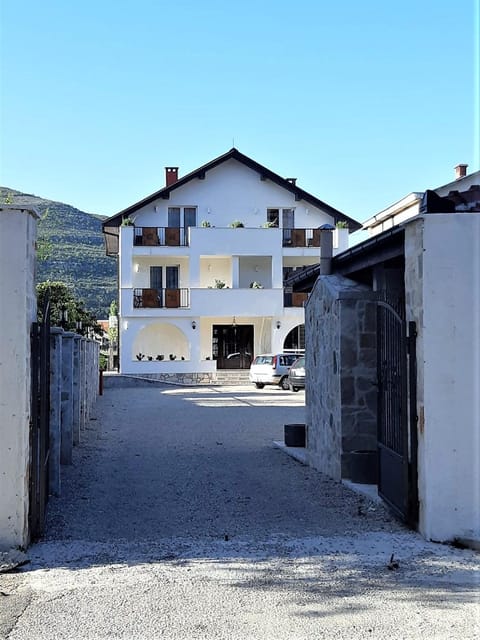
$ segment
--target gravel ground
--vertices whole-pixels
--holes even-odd
[[[74,465],[62,469],[62,496],[50,500],[47,536],[27,551],[30,562],[17,573],[0,576],[0,637],[11,640],[76,639],[186,639],[429,638],[477,638],[480,628],[478,553],[425,542],[419,535],[402,527],[385,509],[293,460],[271,445],[273,440],[283,440],[283,423],[304,421],[303,395],[271,389],[255,390],[245,387],[178,388],[165,386],[106,390],[74,454]]]

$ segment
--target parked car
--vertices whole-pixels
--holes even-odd
[[[285,390],[289,389],[288,372],[290,367],[293,363],[298,358],[298,354],[289,354],[282,353],[278,354],[264,354],[256,356],[250,367],[249,375],[249,379],[259,390],[266,385],[277,385]]]
[[[292,365],[289,370],[288,378],[288,382],[290,390],[296,392],[300,389],[305,387],[305,357],[303,356],[296,360]]]

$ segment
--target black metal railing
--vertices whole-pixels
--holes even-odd
[[[188,246],[188,229],[179,227],[134,227],[134,237],[133,241],[135,246]]]
[[[148,288],[135,288],[133,292],[133,304],[134,308],[189,308],[189,289],[185,288],[164,288],[160,289]]]
[[[320,247],[320,228],[282,228],[282,246],[287,247]]]
[[[188,233],[188,228],[178,227],[134,227],[134,246],[189,246]],[[316,228],[282,228],[282,246],[287,247],[320,247],[320,229]]]

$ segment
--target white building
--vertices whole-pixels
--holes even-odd
[[[357,222],[297,186],[294,178],[283,178],[234,149],[181,178],[176,167],[167,167],[165,187],[108,219],[103,225],[108,255],[118,256],[119,274],[119,360],[121,373],[148,375],[161,379],[209,380],[215,378],[218,369],[249,368],[252,355],[265,352],[304,348],[304,305],[306,294],[296,294],[284,288],[284,277],[294,269],[318,263],[320,255],[320,226],[342,224],[333,233],[334,254],[348,248],[348,233],[361,227]]]

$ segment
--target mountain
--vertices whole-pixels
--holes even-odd
[[[117,264],[115,259],[105,255],[102,228],[102,217],[90,214],[63,203],[49,200],[4,187],[0,187],[1,202],[35,208],[41,216],[38,225],[38,240],[46,242],[49,248],[47,260],[37,260],[37,282],[48,280],[61,281],[71,286],[76,297],[84,301],[85,308],[99,319],[107,317],[110,303],[117,298]]]

